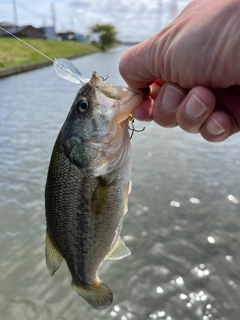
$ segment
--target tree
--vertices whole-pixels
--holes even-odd
[[[97,24],[90,27],[90,32],[92,36],[97,35],[99,38],[99,42],[101,46],[101,49],[104,51],[111,46],[117,41],[117,32],[115,28],[112,24]]]

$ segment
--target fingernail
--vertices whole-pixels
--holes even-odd
[[[191,118],[198,118],[204,114],[207,110],[207,108],[204,104],[198,97],[193,94],[192,94],[186,104],[186,114]]]
[[[219,123],[218,123],[216,119],[212,118],[214,119],[212,119],[208,122],[206,127],[208,132],[213,135],[218,135],[226,131],[225,130]]]
[[[184,96],[184,94],[178,89],[173,86],[169,85],[168,84],[165,88],[162,98],[162,102],[161,100],[162,106],[163,108],[168,111],[173,111],[177,108]]]

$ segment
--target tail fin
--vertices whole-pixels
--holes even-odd
[[[107,285],[102,282],[98,282],[100,283],[96,286],[97,287],[93,286],[87,289],[83,287],[79,286],[73,282],[72,283],[72,289],[76,292],[91,305],[94,309],[99,310],[104,309],[111,305],[113,300],[113,295],[111,291]]]

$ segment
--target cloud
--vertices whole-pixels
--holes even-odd
[[[52,17],[51,4],[54,3],[56,20],[57,31],[68,30],[73,30],[83,34],[87,34],[90,26],[97,23],[112,23],[116,28],[118,32],[118,37],[120,40],[139,41],[146,39],[163,28],[173,18],[170,13],[171,5],[175,2],[178,6],[178,12],[191,1],[189,0],[137,0],[99,0],[34,0],[34,8],[26,4],[18,7],[18,20],[19,24],[31,24],[39,28],[44,22],[48,25],[52,25]],[[0,10],[0,21],[5,21],[14,22],[12,6],[10,0],[3,0],[1,7],[5,10]],[[31,11],[35,11],[35,14],[29,12]]]
[[[69,7],[74,10],[75,21],[78,21],[79,26],[81,23],[81,28],[87,30],[88,27],[96,23],[113,23],[118,31],[119,37],[122,40],[141,40],[148,37],[153,33],[154,25],[156,21],[158,13],[158,5],[159,1],[139,0],[138,1],[132,0],[103,0],[99,1],[91,0],[86,1],[84,0],[69,0],[68,3]]]
[[[167,0],[137,0],[103,0],[99,1],[93,0],[68,0],[67,4],[70,9],[74,10],[74,18],[76,23],[83,32],[87,32],[88,27],[96,23],[113,23],[118,31],[119,40],[134,40],[139,41],[149,37],[163,28],[173,17],[171,15],[171,6],[175,3],[179,12],[191,0],[181,0],[177,1]]]
[[[69,7],[74,8],[87,8],[89,7],[89,3],[92,1],[84,0],[70,0],[69,3]]]

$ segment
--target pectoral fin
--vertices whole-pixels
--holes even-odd
[[[51,275],[53,275],[59,267],[63,259],[62,257],[55,247],[50,238],[47,232],[46,235],[46,253],[45,251],[46,257],[46,261],[47,267]]]
[[[121,259],[131,254],[131,252],[127,246],[126,246],[121,238],[119,238],[119,239],[113,248],[110,252],[105,258],[104,260],[116,260]]]
[[[96,216],[97,216],[103,212],[106,205],[110,186],[111,186],[111,184],[107,184],[104,179],[101,178],[93,194],[91,205],[92,213]]]

